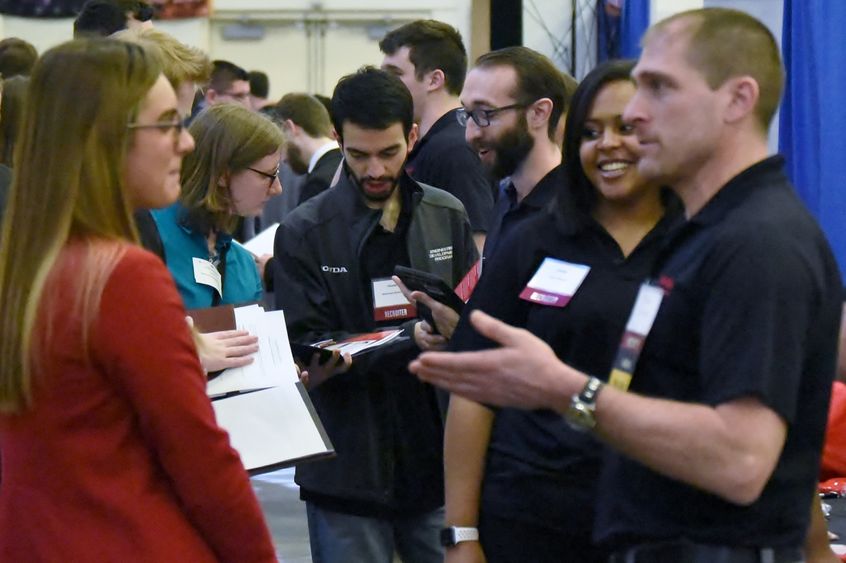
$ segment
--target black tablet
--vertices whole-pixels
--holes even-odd
[[[449,307],[459,313],[463,310],[464,303],[458,295],[440,278],[427,272],[401,266],[395,266],[394,274],[412,291],[420,291],[427,294],[435,300]]]

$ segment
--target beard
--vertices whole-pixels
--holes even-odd
[[[362,195],[367,201],[376,203],[383,202],[389,199],[397,188],[399,181],[399,177],[390,176],[386,175],[378,177],[374,177],[368,176],[358,177],[350,170],[350,175]],[[381,184],[387,184],[389,187],[377,190],[368,190],[367,187],[370,182],[377,182]]]
[[[308,162],[306,161],[300,148],[292,143],[288,145],[286,150],[287,162],[293,172],[299,175],[305,175],[308,171]]]
[[[516,125],[504,132],[489,145],[481,147],[494,152],[495,157],[490,167],[495,178],[500,179],[513,175],[517,168],[525,159],[534,146],[534,140],[529,132],[525,116],[521,115]]]

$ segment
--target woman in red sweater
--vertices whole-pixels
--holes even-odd
[[[14,183],[0,238],[0,449],[2,453],[2,486],[0,490],[0,561],[275,561],[273,545],[242,463],[215,419],[205,392],[205,381],[174,284],[161,260],[137,247],[132,209],[168,206],[178,195],[181,158],[193,149],[193,141],[181,124],[174,93],[152,56],[136,45],[110,40],[72,41],[46,52],[33,71],[22,133],[16,153]]]

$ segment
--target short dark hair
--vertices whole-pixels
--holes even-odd
[[[686,59],[695,68],[700,71],[711,88],[716,89],[723,85],[728,79],[745,75],[750,76],[758,83],[759,97],[755,110],[755,115],[762,130],[766,133],[778,107],[784,87],[785,75],[778,45],[773,35],[765,25],[748,13],[728,8],[703,8],[679,13],[660,21],[649,28],[641,41],[644,47],[655,37],[669,32],[670,26],[680,22],[686,26],[684,32],[688,38]]]
[[[388,33],[379,43],[380,51],[391,56],[402,47],[409,47],[409,60],[414,65],[416,78],[420,81],[425,73],[438,69],[444,73],[446,90],[453,95],[460,95],[467,70],[467,55],[460,33],[453,27],[437,20],[418,20],[402,26]]]
[[[33,45],[23,39],[12,37],[0,41],[0,76],[5,79],[20,75],[28,76],[38,57],[37,51]]]
[[[288,119],[304,130],[309,136],[316,138],[330,135],[332,126],[329,115],[322,103],[313,96],[303,93],[288,93],[276,104],[275,111],[279,121],[283,122]]]
[[[520,104],[530,104],[539,99],[544,98],[550,99],[553,105],[548,126],[548,134],[550,139],[555,139],[555,131],[561,116],[566,110],[568,102],[567,87],[560,71],[547,57],[531,49],[521,46],[516,46],[496,50],[482,55],[476,60],[475,68],[487,68],[504,66],[512,68],[515,72],[517,77],[516,89],[511,95]]]
[[[269,94],[269,79],[267,74],[261,71],[249,71],[248,75],[251,95],[261,98],[267,98]]]
[[[372,66],[364,66],[354,73],[342,77],[334,89],[332,100],[332,121],[339,139],[342,139],[344,122],[348,121],[358,126],[369,129],[384,130],[396,123],[401,123],[407,139],[413,124],[413,102],[409,90],[397,76]]]
[[[219,92],[224,92],[236,81],[249,81],[249,76],[246,70],[235,64],[224,60],[214,60],[212,63],[212,70],[209,84],[209,88]]]
[[[134,18],[140,21],[147,21],[152,18],[154,11],[151,5],[142,0],[87,0],[78,14],[74,22],[74,37],[109,36],[116,32],[127,28],[127,13],[131,13]]]
[[[586,123],[595,100],[602,88],[611,83],[621,81],[633,82],[631,76],[635,60],[611,60],[600,64],[586,75],[574,92],[567,115],[564,142],[564,166],[569,182],[568,197],[559,198],[560,206],[569,207],[579,213],[588,214],[592,212],[597,200],[596,189],[587,177],[581,163],[580,148]]]

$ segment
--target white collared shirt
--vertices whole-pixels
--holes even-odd
[[[340,147],[336,141],[330,141],[316,150],[312,156],[309,163],[308,168],[308,173],[312,172],[320,158],[324,155],[331,150]]]

